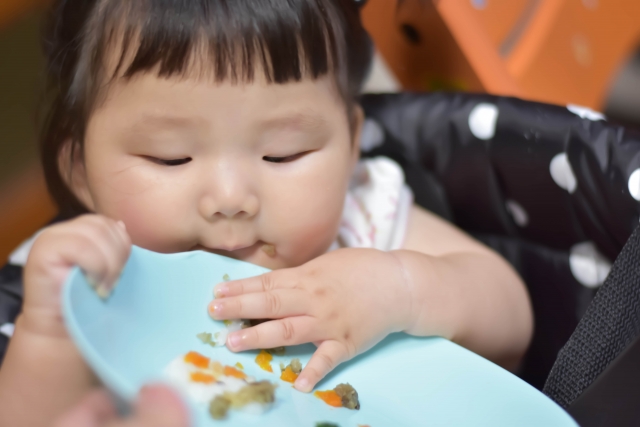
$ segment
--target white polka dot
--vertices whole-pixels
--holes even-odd
[[[631,195],[636,200],[640,201],[640,169],[636,169],[630,176],[628,182],[628,188]]]
[[[360,147],[361,151],[366,152],[370,151],[383,143],[385,138],[384,132],[382,128],[378,122],[372,119],[366,119],[363,124],[361,134]]]
[[[573,113],[584,119],[587,119],[593,121],[606,120],[606,116],[599,112],[593,110],[587,107],[570,104],[566,106],[568,110]]]
[[[611,264],[608,259],[599,253],[594,243],[590,242],[584,242],[575,245],[571,248],[569,261],[571,271],[576,280],[586,287],[593,288],[598,287],[603,284],[611,269]]]
[[[495,134],[495,130],[499,112],[497,107],[494,104],[482,103],[475,106],[471,112],[468,121],[469,127],[473,135],[478,139],[487,140],[492,138]]]
[[[595,9],[598,7],[598,0],[582,0],[583,5],[587,8],[590,9],[594,10]]]
[[[577,181],[567,157],[566,153],[560,153],[553,158],[550,164],[550,173],[554,181],[557,185],[571,193],[573,193],[577,187]]]
[[[6,323],[1,326],[0,327],[0,334],[2,334],[8,337],[12,337],[15,328],[14,324],[10,323]]]
[[[513,200],[507,200],[505,204],[507,210],[511,215],[514,221],[518,226],[523,227],[527,226],[529,222],[529,217],[526,211],[520,204]]]

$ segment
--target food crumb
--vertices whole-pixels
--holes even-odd
[[[259,354],[256,356],[255,361],[262,369],[269,372],[273,372],[273,370],[270,364],[270,363],[273,359],[273,356],[265,350],[261,350]]]
[[[210,359],[194,351],[191,351],[184,356],[184,361],[193,365],[199,368],[207,368],[209,365]]]
[[[223,281],[230,281],[230,276],[228,274],[224,274],[223,279]]]
[[[297,379],[298,378],[298,374],[294,373],[289,365],[282,372],[280,378],[282,380],[290,383],[294,383]]]
[[[216,396],[211,402],[209,408],[210,415],[217,420],[221,420],[225,418],[231,405],[231,401],[222,396]]]
[[[326,422],[318,422],[320,423],[316,423],[316,427],[340,427],[338,424]]]
[[[298,377],[302,370],[302,364],[298,358],[293,358],[290,364],[286,366],[282,363],[280,363],[281,374],[280,379],[287,382],[294,383]]]
[[[342,406],[354,410],[360,410],[360,405],[357,392],[350,384],[346,383],[342,383],[335,387],[334,390],[342,399]]]
[[[268,255],[270,257],[274,257],[276,254],[276,249],[274,245],[268,244],[264,244],[261,249],[262,249],[264,253]]]
[[[218,344],[212,338],[212,333],[203,332],[196,335],[196,336],[203,344],[207,344],[213,347],[214,347]]]
[[[314,392],[314,396],[322,400],[327,404],[334,407],[342,407],[342,399],[334,390],[320,391],[319,390]]]
[[[224,375],[241,379],[243,379],[247,378],[247,375],[243,372],[231,366],[225,366],[223,372]]]
[[[244,370],[244,366],[239,362],[238,362],[234,365],[238,368]]]
[[[322,400],[330,406],[339,407],[343,407],[354,410],[360,410],[360,404],[357,391],[349,384],[341,383],[332,390],[320,391],[315,391],[314,395]]]

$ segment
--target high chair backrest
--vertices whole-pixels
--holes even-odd
[[[621,65],[640,41],[640,1],[634,0],[370,0],[362,12],[365,24],[383,55],[405,88],[415,90],[452,89],[516,96],[554,104],[578,104],[601,110],[612,79]]]

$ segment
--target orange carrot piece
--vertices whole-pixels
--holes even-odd
[[[190,375],[191,381],[196,382],[208,384],[212,383],[215,381],[215,377],[211,375],[200,372],[192,372]]]
[[[280,378],[282,380],[287,382],[294,383],[298,377],[298,374],[297,374],[292,370],[290,366],[287,366],[284,371],[282,371]]]
[[[226,376],[233,377],[241,379],[245,379],[247,376],[245,373],[231,366],[225,366],[224,369],[223,374]]]
[[[325,391],[314,391],[314,395],[322,400],[329,405],[335,407],[342,407],[342,400],[340,396],[333,390],[329,390]]]
[[[194,351],[191,351],[185,355],[184,360],[185,362],[190,363],[197,367],[202,368],[207,368],[209,365],[210,359]]]
[[[262,351],[256,356],[255,362],[264,370],[269,372],[273,372],[273,370],[270,364],[270,363],[273,359],[273,356],[269,353],[264,350],[260,350]]]

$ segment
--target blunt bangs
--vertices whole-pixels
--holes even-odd
[[[116,78],[130,78],[140,73],[155,72],[162,78],[193,76],[210,77],[216,82],[251,83],[257,72],[263,73],[268,83],[282,84],[307,78],[315,79],[328,74],[333,75],[341,96],[347,104],[351,104],[360,91],[359,85],[349,85],[350,81],[362,81],[367,70],[350,67],[345,40],[356,37],[365,38],[367,33],[350,34],[353,20],[359,23],[358,12],[354,0],[344,0],[345,7],[339,8],[336,1],[316,0],[143,0],[127,1],[99,0],[88,21],[85,31],[85,43],[70,94],[74,100],[85,100],[84,111],[90,110],[103,89]],[[350,72],[359,71],[362,75],[355,79],[349,77]]]

